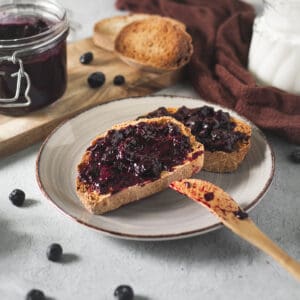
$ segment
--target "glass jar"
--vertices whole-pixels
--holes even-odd
[[[300,94],[300,75],[299,71],[300,53],[300,28],[299,24],[300,16],[300,0],[263,0],[264,7],[262,11],[255,19],[253,27],[253,33],[249,52],[248,67],[259,83],[266,85],[270,85],[291,93]]]
[[[69,30],[69,25],[65,9],[55,1],[37,0],[5,0],[0,2],[0,112],[8,114],[17,115],[23,114],[50,104],[59,99],[65,93],[67,81],[66,60],[66,40]]]

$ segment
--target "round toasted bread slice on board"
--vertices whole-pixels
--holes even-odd
[[[155,16],[148,14],[143,14],[135,13],[137,14],[122,15],[104,19],[94,24],[93,41],[95,45],[113,53],[114,49],[115,39],[123,28],[129,24],[135,21],[143,20],[150,17]],[[170,18],[166,18],[178,26],[185,30],[185,25],[178,21],[174,20]]]
[[[192,37],[182,28],[168,18],[154,16],[143,20],[133,22],[123,28],[118,35],[115,41],[115,50],[119,57],[128,64],[144,71],[157,72],[162,72],[171,71],[179,69],[188,63],[193,52]]]

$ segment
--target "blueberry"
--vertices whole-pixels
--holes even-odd
[[[210,201],[214,199],[214,193],[212,192],[208,192],[204,194],[204,198],[206,201]]]
[[[100,72],[95,72],[90,75],[87,80],[90,87],[92,88],[96,88],[100,87],[104,84],[105,80],[105,76],[104,73]]]
[[[93,59],[93,53],[91,52],[87,52],[83,54],[80,57],[80,63],[85,64],[89,64]]]
[[[212,116],[214,113],[214,109],[212,107],[206,106],[202,106],[204,107],[201,107],[200,111],[201,115],[205,117],[210,116]]]
[[[179,134],[180,132],[177,126],[175,126],[172,124],[168,124],[168,126],[167,126],[169,130],[169,133],[175,135],[175,134]]]
[[[159,177],[162,169],[161,163],[155,158],[145,158],[145,159],[143,162],[139,163],[134,163],[134,169],[137,176],[141,176],[143,178],[149,178],[153,177],[155,178]]]
[[[49,260],[56,262],[60,260],[62,256],[63,250],[60,244],[54,243],[55,244],[51,244],[47,249],[47,256]]]
[[[297,150],[292,151],[290,155],[290,159],[294,162],[296,163],[300,163],[300,149],[295,149]]]
[[[215,115],[216,119],[218,120],[221,125],[223,125],[228,126],[228,125],[230,122],[230,118],[229,113],[225,112],[221,111],[223,110],[218,110]]]
[[[114,296],[119,300],[133,300],[134,296],[134,294],[133,290],[130,286],[126,285],[121,285],[117,287],[114,292]]]
[[[25,195],[24,191],[23,191],[19,189],[15,189],[9,194],[9,198],[10,200],[14,205],[19,207],[23,205],[25,199]]]
[[[110,136],[111,141],[111,145],[114,147],[120,143],[120,142],[123,138],[124,137],[122,133],[118,131],[113,132]]]
[[[123,85],[125,83],[125,79],[123,75],[119,75],[115,76],[113,81],[114,85]]]
[[[204,121],[202,124],[202,129],[208,132],[209,131],[211,130],[211,124],[208,122]]]
[[[180,107],[177,111],[176,114],[181,115],[185,117],[190,117],[191,112],[190,109],[189,109],[185,106]]]
[[[26,296],[26,300],[45,300],[46,298],[44,293],[40,290],[36,289],[33,289],[29,291]]]

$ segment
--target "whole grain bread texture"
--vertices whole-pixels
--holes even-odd
[[[76,191],[79,198],[88,211],[94,214],[102,214],[116,209],[124,205],[151,195],[167,188],[172,181],[179,180],[190,177],[194,174],[200,171],[203,165],[204,157],[204,148],[202,144],[196,141],[195,137],[191,134],[190,129],[186,127],[181,123],[170,117],[159,117],[161,118],[145,119],[141,119],[137,121],[129,121],[114,126],[110,129],[119,130],[127,127],[130,125],[135,125],[141,122],[152,123],[165,124],[166,126],[171,123],[175,125],[180,129],[181,133],[189,138],[191,144],[192,150],[181,165],[175,166],[172,171],[162,171],[160,178],[154,181],[146,182],[142,185],[141,184],[128,187],[116,193],[101,194],[96,191],[90,191],[89,185],[81,181],[78,175],[76,182]],[[84,154],[78,166],[78,171],[81,164],[88,164],[91,152],[87,150]],[[94,139],[90,145],[94,145],[98,139],[107,136],[107,131]]]
[[[157,15],[135,13],[137,14],[132,14],[117,16],[112,17],[100,20],[94,24],[93,37],[93,41],[95,45],[104,49],[108,51],[113,52],[114,50],[114,46],[115,40],[118,35],[123,28],[134,21],[138,21],[146,19],[153,16],[160,17]],[[169,18],[164,17],[175,24],[185,30],[185,25],[179,21]]]
[[[115,50],[119,57],[128,64],[145,71],[158,72],[162,72],[171,71],[179,69],[188,63],[193,52],[192,38],[185,30],[184,28],[168,18],[154,16],[146,19],[133,22],[123,28],[118,35],[115,41]]]
[[[230,116],[230,121],[236,124],[234,131],[238,131],[246,134],[249,138],[248,140],[236,142],[235,149],[233,152],[215,151],[211,151],[205,150],[203,170],[218,173],[227,173],[234,172],[244,160],[251,146],[251,137],[252,131],[251,126],[239,119],[234,117]],[[172,107],[168,107],[167,110],[170,114],[175,114],[178,108]]]

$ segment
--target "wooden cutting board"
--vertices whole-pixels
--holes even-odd
[[[131,96],[141,96],[149,94],[174,84],[179,78],[180,72],[171,72],[163,74],[157,74],[142,72],[132,68],[124,63],[113,54],[99,48],[94,45],[91,39],[86,39],[68,45],[68,83],[67,90],[63,97],[53,104],[41,110],[19,117],[12,117],[0,114],[0,157],[6,156],[44,139],[58,124],[82,111],[101,103],[108,102],[115,99],[124,98]],[[106,80],[105,85],[98,89],[91,89],[87,84],[87,79],[88,75],[96,71],[102,71],[106,76]],[[94,61],[89,65],[84,65],[80,64],[79,59],[80,55],[91,50],[94,54]],[[126,79],[126,84],[120,87],[114,86],[112,82],[115,75],[123,74]]]

